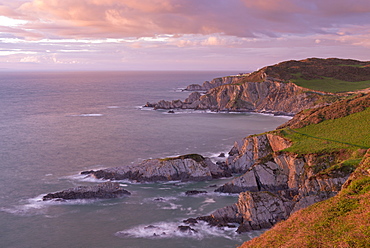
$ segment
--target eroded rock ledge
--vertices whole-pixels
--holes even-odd
[[[138,164],[109,168],[96,171],[92,171],[82,172],[82,174],[87,174],[99,179],[120,180],[126,179],[141,182],[168,181],[178,180],[185,181],[195,181],[210,180],[214,178],[227,177],[231,176],[231,173],[221,164],[215,164],[209,159],[197,154],[188,154],[183,156],[161,159],[152,159],[146,160]]]

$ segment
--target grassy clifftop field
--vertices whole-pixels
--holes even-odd
[[[310,58],[298,61],[295,60],[287,61],[274,65],[265,67],[243,78],[243,81],[258,82],[265,80],[267,78],[273,78],[288,82],[289,81],[294,83],[299,86],[314,90],[326,92],[336,93],[353,91],[365,89],[370,87],[370,61],[361,61],[346,59],[339,59],[335,58],[327,59]]]

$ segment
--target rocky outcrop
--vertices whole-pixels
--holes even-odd
[[[205,81],[202,85],[196,84],[192,84],[188,86],[187,87],[185,90],[190,91],[207,91],[211,89],[215,88],[222,85],[231,84],[237,83],[241,78],[240,76],[226,76],[228,77],[224,77],[216,78],[210,81]]]
[[[219,226],[227,226],[231,223],[238,223],[239,225],[237,231],[238,233],[261,229],[270,228],[278,221],[288,219],[292,206],[291,202],[285,200],[279,196],[269,192],[244,192],[239,195],[238,202],[232,205],[217,210],[209,216],[200,217],[197,219],[206,221],[212,225]]]
[[[82,174],[89,174],[99,179],[121,180],[125,179],[134,180],[140,182],[165,181],[179,180],[184,181],[196,181],[209,180],[215,178],[231,176],[231,174],[218,165],[213,163],[209,158],[205,158],[197,154],[190,154],[172,158],[160,159],[152,159],[146,160],[138,164],[110,168],[94,171],[82,172]]]
[[[291,142],[279,136],[271,134],[263,134],[261,135],[255,135],[249,136],[245,138],[239,142],[235,142],[232,148],[229,153],[229,156],[226,161],[228,168],[234,173],[243,173],[250,169],[250,167],[256,163],[260,159],[265,157],[273,152],[279,151],[284,149],[290,146]]]
[[[185,195],[189,196],[202,194],[206,194],[208,192],[206,191],[192,190],[188,190],[190,191],[186,191],[185,194]]]
[[[62,191],[54,193],[50,193],[44,196],[42,201],[53,200],[65,200],[86,199],[91,199],[98,198],[103,199],[116,198],[121,197],[126,195],[130,195],[130,192],[122,188],[118,183],[110,182],[106,182],[101,184],[93,186],[83,186],[72,188]]]
[[[292,213],[320,201],[325,200],[337,194],[349,176],[351,171],[342,171],[339,167],[326,173],[321,172],[349,156],[344,152],[334,152],[327,154],[307,154],[301,155],[282,151],[292,145],[289,141],[272,133],[256,135],[247,137],[241,142],[236,142],[226,162],[229,169],[234,172],[245,173],[215,190],[216,192],[231,193],[240,193],[238,203],[218,210],[209,216],[199,217],[213,225],[223,226],[232,223],[240,223],[239,232],[271,227],[277,221],[285,219]]]
[[[223,85],[210,90],[204,95],[197,94],[187,98],[184,102],[180,100],[168,101],[163,100],[157,103],[152,104],[148,103],[146,107],[153,107],[156,109],[190,109],[220,111],[258,112],[270,113],[277,114],[292,115],[304,109],[320,106],[319,100],[325,97],[326,93],[312,91],[298,86],[292,83],[287,83],[269,80],[262,82],[247,82],[240,84]]]

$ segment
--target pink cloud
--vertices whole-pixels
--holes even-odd
[[[105,37],[138,37],[153,36],[157,34],[211,34],[215,33],[245,37],[255,37],[261,34],[273,37],[288,33],[301,34],[316,32],[321,32],[325,29],[339,25],[353,22],[357,24],[369,22],[370,2],[366,0],[316,0],[310,1],[294,0],[161,0],[65,0],[36,0],[22,3],[15,11],[2,6],[4,12],[13,15],[25,16],[31,22],[24,27],[47,36],[53,35],[90,38]]]
[[[18,25],[8,25],[0,22],[0,40],[4,57],[0,57],[0,62],[12,61],[16,63],[20,61],[24,64],[31,64],[66,65],[73,63],[77,66],[103,65],[109,68],[113,66],[127,68],[184,68],[188,69],[253,68],[287,59],[302,59],[306,57],[349,57],[357,59],[368,60],[370,29],[370,0],[194,0],[11,0],[0,0],[0,16],[4,16],[17,20],[25,20]],[[116,39],[112,43],[109,38]]]

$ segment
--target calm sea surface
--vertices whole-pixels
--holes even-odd
[[[175,182],[151,184],[122,183],[133,195],[121,199],[98,201],[81,201],[44,203],[40,200],[44,194],[82,185],[93,185],[99,182],[89,180],[79,175],[79,171],[125,165],[139,162],[145,159],[171,156],[192,153],[199,153],[205,156],[215,157],[221,152],[228,152],[235,141],[251,134],[272,130],[287,120],[286,118],[255,114],[228,114],[186,111],[169,114],[165,111],[155,111],[139,107],[148,102],[155,102],[160,100],[185,99],[189,93],[178,90],[192,83],[200,83],[221,76],[231,75],[233,72],[108,72],[36,73],[32,72],[14,73],[0,72],[0,246],[5,248],[78,247],[143,247],[234,247],[259,234],[259,232],[237,235],[234,229],[219,229],[200,224],[194,228],[199,232],[192,234],[181,233],[176,230],[184,219],[208,214],[216,209],[236,202],[238,196],[214,193],[210,185],[226,183],[227,179],[208,182],[186,183]],[[188,197],[183,194],[189,189],[206,190],[209,194],[200,196]]]

